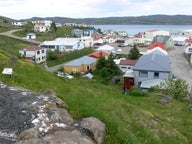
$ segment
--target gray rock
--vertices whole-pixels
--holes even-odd
[[[19,140],[25,140],[35,138],[39,137],[38,136],[38,130],[35,128],[32,128],[25,130],[22,132],[21,133],[18,137]]]
[[[78,126],[74,126],[74,121],[66,109],[67,105],[60,99],[56,96],[53,90],[49,89],[42,93],[36,93],[22,88],[10,87],[6,85],[1,83],[0,86],[0,130],[1,136],[0,143],[4,143],[6,141],[7,144],[15,143],[18,144],[75,144],[92,144],[96,142],[100,144],[104,141],[105,129],[105,125],[97,119],[92,117],[83,119],[80,124],[78,121]]]
[[[82,119],[80,123],[81,127],[89,131],[93,134],[94,138],[93,138],[96,142],[98,144],[102,144],[104,142],[105,132],[105,124],[101,122],[101,121],[94,117],[90,117]]]
[[[157,100],[158,103],[163,104],[169,103],[171,100],[170,96],[164,95],[162,96],[161,96],[159,100]]]
[[[51,120],[56,122],[59,123],[63,123],[67,125],[71,125],[74,121],[67,111],[67,110],[59,108],[55,109],[52,110]]]
[[[53,134],[47,135],[43,138],[44,140],[49,142],[51,144],[94,144],[92,140],[85,135],[82,135],[79,131],[75,130],[73,131],[58,131]]]
[[[14,143],[16,144],[50,144],[50,143],[40,138],[33,138],[31,139],[25,140]]]

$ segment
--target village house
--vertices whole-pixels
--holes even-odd
[[[155,36],[160,35],[166,36],[170,36],[170,32],[169,31],[157,30],[151,30],[144,32],[144,35],[145,39],[149,41],[150,39],[152,41]]]
[[[120,64],[119,62],[119,67],[121,71],[125,73],[128,69],[133,69],[133,68],[135,65],[137,61],[138,60],[129,60],[125,59],[127,60],[121,59]]]
[[[43,23],[36,23],[34,26],[34,31],[37,32],[46,32],[47,30],[47,28],[45,24]]]
[[[86,73],[91,72],[95,70],[96,66],[97,59],[92,57],[87,56],[83,56],[83,57],[73,60],[64,64],[64,71],[68,73]]]
[[[13,20],[12,25],[18,26],[22,26],[28,23],[25,21],[14,21]]]
[[[118,35],[122,37],[127,37],[128,35],[129,34],[125,31],[118,31]]]
[[[83,36],[79,38],[79,41],[83,43],[85,48],[86,46],[88,48],[89,47],[93,47],[94,41],[92,37],[90,36]]]
[[[153,38],[153,42],[160,42],[164,44],[168,49],[170,49],[174,48],[174,42],[171,36],[163,35],[157,35]]]
[[[100,56],[107,58],[108,56],[109,55],[105,52],[101,51],[102,52],[95,52],[89,55],[89,56],[94,58],[99,59],[99,57],[102,57]]]
[[[30,61],[32,61],[36,63],[41,63],[46,61],[46,56],[47,58],[46,53],[46,48],[42,48],[38,46],[32,46],[19,50],[19,54],[26,59]]]
[[[102,38],[105,44],[106,43],[115,43],[119,37],[117,36],[109,36],[105,35],[107,36],[103,36],[103,38]]]
[[[168,55],[165,54],[160,51],[161,50],[155,49],[154,51],[144,55],[140,57],[133,69],[134,75],[134,85],[144,89],[147,89],[158,84],[163,81],[169,79],[171,75],[171,71],[169,58]]]
[[[72,32],[72,36],[76,37],[80,37],[83,36],[84,31],[80,29],[73,29]]]
[[[36,34],[32,33],[28,33],[26,36],[26,39],[36,39]]]
[[[108,54],[115,54],[115,48],[111,46],[107,45],[102,45],[104,46],[101,46],[95,50],[98,52],[106,52]]]
[[[138,45],[142,45],[142,46],[146,45],[144,35],[141,33],[137,33],[139,34],[135,34],[133,37],[133,43],[137,44]]]
[[[155,42],[151,44],[151,45],[147,47],[147,51],[148,53],[155,50],[156,49],[160,49],[158,50],[167,55],[167,48],[163,43],[159,42]]]
[[[77,50],[83,49],[84,48],[84,44],[81,42],[80,42],[78,38],[58,38],[52,41],[44,41],[44,42],[40,44],[40,46],[48,49],[53,51],[57,50],[62,53],[63,52],[67,52]]]
[[[189,38],[185,40],[184,52],[185,56],[189,59],[191,65],[192,63],[192,39],[190,38]]]
[[[97,48],[105,44],[104,43],[104,42],[102,38],[94,38],[93,45],[94,48]]]

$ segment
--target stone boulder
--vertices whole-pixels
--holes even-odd
[[[104,123],[101,122],[101,121],[94,117],[87,117],[89,118],[85,118],[80,121],[80,125],[82,128],[87,130],[92,133],[94,141],[96,141],[97,144],[102,144],[104,141],[105,131],[106,127]]]
[[[93,117],[85,118],[80,121],[74,120],[65,108],[68,106],[62,100],[58,98],[53,90],[49,89],[41,93],[37,93],[24,89],[16,87],[10,87],[0,82],[0,107],[1,105],[0,114],[0,143],[4,143],[9,144],[13,143],[18,144],[72,144],[76,143],[89,144],[93,144],[95,143],[100,144],[104,142],[105,130],[105,124]]]

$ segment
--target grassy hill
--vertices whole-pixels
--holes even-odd
[[[192,143],[192,139],[191,135],[192,131],[192,114],[187,107],[191,104],[190,103],[173,100],[169,103],[164,105],[157,103],[160,95],[151,93],[144,97],[138,96],[128,96],[123,94],[121,87],[121,82],[117,85],[111,85],[113,84],[105,85],[100,83],[95,80],[90,80],[78,78],[72,80],[59,78],[55,75],[44,70],[40,65],[36,65],[31,63],[25,62],[17,58],[17,54],[19,49],[30,45],[22,41],[16,40],[2,36],[0,36],[0,70],[2,71],[4,67],[10,67],[14,68],[14,74],[12,78],[8,76],[0,74],[0,80],[6,83],[14,86],[18,86],[38,92],[51,88],[56,92],[57,96],[64,100],[68,105],[68,110],[75,119],[80,119],[84,117],[93,116],[98,118],[105,123],[107,127],[107,131],[105,140],[105,144],[174,144],[188,144]]]

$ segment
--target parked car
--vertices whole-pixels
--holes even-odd
[[[65,72],[59,72],[58,71],[57,76],[66,78],[70,79],[74,79],[74,76],[71,75]]]
[[[128,46],[128,44],[122,43],[123,44],[119,44],[118,47],[124,47]]]

